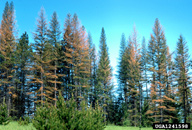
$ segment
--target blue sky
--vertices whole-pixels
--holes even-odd
[[[78,16],[82,24],[85,26],[86,30],[91,32],[93,41],[96,45],[97,51],[99,48],[99,41],[101,33],[101,28],[104,27],[105,29],[107,40],[107,44],[109,49],[110,59],[114,74],[117,72],[116,68],[119,54],[119,50],[120,40],[123,32],[127,38],[131,33],[135,24],[137,29],[140,43],[141,43],[143,35],[146,39],[146,43],[149,40],[153,25],[156,18],[160,18],[159,19],[165,31],[166,40],[171,52],[175,51],[176,44],[180,34],[182,34],[185,38],[188,43],[189,50],[190,56],[192,53],[190,50],[192,47],[192,0],[13,0],[16,12],[16,16],[18,33],[19,38],[25,30],[29,34],[30,42],[33,42],[32,37],[32,32],[34,32],[36,28],[36,20],[38,17],[38,13],[43,5],[45,9],[47,17],[49,21],[54,10],[58,14],[62,32],[64,27],[63,27],[65,18],[68,12],[72,14],[77,13]],[[6,0],[0,0],[0,21],[5,4]]]

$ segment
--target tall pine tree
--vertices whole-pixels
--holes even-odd
[[[29,44],[29,38],[27,33],[25,32],[21,37],[19,40],[19,42],[16,47],[16,53],[15,57],[16,61],[16,83],[16,90],[17,96],[16,105],[17,115],[16,115],[18,118],[24,115],[26,111],[24,110],[29,110],[26,108],[30,107],[31,103],[28,95],[27,94],[30,90],[29,86],[28,85],[28,76],[30,73],[29,68],[30,70],[31,58],[31,47]]]
[[[183,36],[180,35],[180,36],[177,43],[176,53],[175,62],[176,74],[176,78],[178,90],[177,94],[179,98],[179,103],[181,106],[182,119],[184,120],[184,123],[189,122],[189,120],[187,120],[188,115],[189,116],[191,108],[190,104],[191,94],[190,88],[190,84],[189,77],[190,79],[189,72],[189,58],[188,49],[186,43],[188,43],[184,40]]]
[[[98,72],[97,71],[98,79],[98,86],[100,90],[99,90],[100,92],[99,93],[101,104],[103,107],[105,113],[105,117],[107,121],[108,119],[107,113],[109,113],[109,108],[108,106],[111,101],[110,97],[112,93],[112,88],[113,88],[111,80],[112,80],[112,69],[111,69],[109,57],[108,50],[107,46],[105,33],[104,28],[102,28],[100,40],[100,48],[99,55]]]

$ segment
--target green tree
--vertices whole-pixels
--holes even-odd
[[[111,101],[110,95],[111,97],[112,93],[112,88],[113,88],[111,80],[112,80],[112,70],[110,64],[109,56],[108,52],[108,48],[106,42],[106,38],[104,28],[102,28],[100,40],[100,44],[99,59],[97,75],[98,77],[99,95],[100,96],[101,106],[103,106],[105,114],[105,117],[107,121],[108,119],[107,113],[109,113],[109,108],[108,106]]]
[[[97,68],[97,64],[96,53],[95,44],[93,44],[91,35],[89,32],[88,37],[89,51],[90,67],[90,89],[88,90],[90,94],[89,95],[89,103],[92,104],[92,105],[94,109],[97,99],[98,101],[98,97],[97,93],[98,91],[97,82],[97,76],[96,78],[97,74],[96,75]]]
[[[180,35],[179,39],[178,39],[176,51],[175,64],[176,73],[175,73],[177,84],[178,89],[177,94],[179,98],[179,102],[181,106],[182,118],[184,121],[184,123],[189,122],[189,120],[187,120],[187,118],[190,113],[191,108],[190,104],[191,94],[190,88],[190,84],[189,77],[190,79],[189,72],[189,67],[190,63],[189,62],[189,58],[188,49],[186,43],[188,43],[184,40],[183,36]]]
[[[28,34],[25,32],[21,37],[19,40],[19,42],[16,47],[16,53],[15,57],[16,61],[16,83],[15,81],[16,87],[16,92],[17,96],[16,101],[16,105],[17,115],[16,115],[18,118],[22,116],[24,116],[25,112],[26,104],[29,104],[26,106],[30,106],[29,100],[29,96],[26,94],[31,91],[30,90],[27,81],[28,77],[26,76],[30,74],[29,68],[30,70],[31,56],[31,46],[29,44]]]
[[[7,106],[5,102],[5,97],[2,104],[0,104],[0,125],[3,125],[1,124],[5,125],[9,123],[9,119],[8,114]]]
[[[144,36],[142,41],[141,56],[141,61],[140,59],[141,63],[142,79],[142,83],[144,88],[145,86],[144,90],[145,88],[145,93],[147,101],[148,101],[149,97],[148,82],[148,77],[147,70],[148,72],[147,67],[147,49],[146,44]]]
[[[117,76],[119,84],[119,91],[118,89],[120,95],[122,93],[123,95],[125,84],[125,76],[126,78],[125,74],[126,76],[125,71],[125,66],[124,62],[125,64],[124,57],[124,56],[126,48],[126,41],[124,33],[123,35],[122,33],[120,46],[119,57],[118,70],[118,74]]]

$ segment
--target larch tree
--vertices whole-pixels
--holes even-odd
[[[129,98],[128,109],[129,114],[131,123],[133,126],[137,126],[139,120],[140,122],[140,117],[139,113],[141,113],[141,105],[142,101],[141,95],[142,97],[142,87],[140,82],[141,80],[140,62],[140,56],[141,58],[139,51],[139,46],[138,41],[136,28],[134,26],[134,29],[132,35],[129,39],[129,47],[128,45],[129,52],[130,56],[129,54],[128,65],[129,73],[127,73],[128,75],[128,79],[126,79],[126,83],[128,84],[128,92],[127,94]]]
[[[15,53],[14,53],[16,48],[15,33],[16,31],[15,26],[15,22],[14,9],[13,2],[10,3],[6,2],[2,18],[0,30],[0,54],[1,62],[0,66],[1,70],[0,77],[1,75],[0,83],[2,96],[1,99],[5,97],[7,105],[8,111],[8,115],[12,114],[11,113],[11,109],[13,109],[14,108],[13,101],[17,96],[15,93]]]
[[[64,58],[64,60],[59,60],[59,63],[60,67],[58,71],[59,74],[64,74],[63,79],[62,77],[58,78],[60,79],[59,81],[63,82],[64,90],[63,94],[65,99],[65,100],[69,100],[72,96],[72,90],[74,89],[73,72],[72,70],[73,66],[73,55],[72,57],[73,51],[72,36],[72,29],[71,20],[72,22],[71,16],[72,15],[68,14],[66,20],[65,18],[64,29],[63,40],[60,50],[60,56]]]
[[[77,102],[77,104],[78,108],[82,99],[82,98],[87,96],[87,90],[85,90],[89,88],[89,83],[88,83],[90,75],[90,65],[89,50],[89,46],[87,40],[86,30],[85,29],[80,23],[77,15],[75,14],[72,19],[70,15],[69,14],[65,22],[65,29],[63,46],[64,54],[64,62],[63,66],[66,71],[66,81],[68,82],[65,88],[70,93],[66,94],[71,97],[72,93],[73,94]]]
[[[61,46],[61,42],[60,37],[61,33],[60,31],[60,27],[57,14],[55,11],[52,16],[52,18],[50,22],[50,26],[48,30],[48,37],[49,45],[50,43],[52,48],[51,51],[51,56],[52,62],[50,66],[52,66],[49,68],[53,71],[49,71],[51,72],[50,78],[49,82],[50,80],[50,86],[52,86],[53,87],[54,85],[54,95],[52,95],[54,102],[54,103],[56,107],[57,97],[57,91],[58,89],[57,84],[62,84],[60,83],[62,82],[58,81],[58,77],[61,76],[61,75],[57,73],[58,71],[59,66],[58,62],[59,58],[60,60],[63,59],[62,56],[60,56],[59,50]],[[53,84],[53,86],[51,85]]]
[[[72,39],[73,45],[73,66],[72,70],[74,73],[73,72],[74,87],[75,87],[74,91],[74,95],[76,99],[78,108],[80,104],[80,102],[85,95],[86,97],[86,90],[84,90],[89,88],[88,79],[89,81],[90,71],[90,67],[89,62],[90,64],[89,53],[89,46],[87,42],[87,37],[85,28],[81,25],[77,15],[75,13],[72,20],[72,29],[73,41]]]
[[[156,122],[162,122],[160,123],[166,122],[169,120],[166,118],[170,116],[165,113],[169,108],[169,106],[166,106],[166,102],[168,101],[173,102],[175,101],[169,97],[166,96],[167,91],[170,90],[170,87],[166,86],[168,85],[168,81],[167,79],[168,75],[167,70],[168,67],[167,62],[167,48],[165,36],[160,23],[158,19],[156,19],[155,22],[153,30],[153,34],[151,34],[151,37],[149,45],[148,53],[149,65],[150,65],[149,70],[152,74],[151,85],[151,95],[150,93],[151,99],[150,110],[148,110],[147,114],[151,114],[151,116],[154,120]],[[171,108],[170,111],[172,110]]]
[[[176,87],[174,84],[175,80],[174,72],[175,66],[173,61],[172,60],[172,55],[169,50],[169,47],[167,47],[166,62],[166,74],[164,78],[164,80],[166,84],[163,97],[164,99],[164,104],[166,108],[164,111],[164,115],[165,115],[163,122],[172,123],[174,122],[175,123],[179,123],[178,114],[178,110],[175,108],[179,106],[177,105],[176,100],[176,94],[175,92],[177,88]]]
[[[189,77],[190,79],[189,72],[189,65],[190,67],[189,59],[188,48],[186,44],[187,43],[184,39],[183,36],[180,35],[179,39],[178,39],[176,51],[175,64],[176,73],[175,74],[177,83],[177,87],[178,89],[177,94],[179,98],[179,103],[181,106],[182,119],[184,120],[184,123],[190,122],[187,119],[190,113],[191,107],[190,103],[191,95],[190,86],[190,82]]]
[[[33,33],[34,35],[34,39],[35,43],[33,45],[34,52],[33,53],[33,59],[34,61],[32,69],[34,73],[31,83],[35,84],[34,85],[34,92],[35,96],[34,98],[36,99],[35,103],[39,103],[44,104],[45,98],[50,102],[52,103],[54,99],[54,98],[50,96],[53,95],[55,89],[50,86],[50,83],[54,82],[54,80],[52,77],[55,75],[53,74],[52,76],[51,70],[54,70],[54,68],[51,64],[53,60],[52,58],[51,60],[51,53],[50,53],[52,49],[51,45],[48,41],[48,32],[47,21],[46,21],[44,8],[42,6],[40,13],[39,12],[39,17],[37,20],[37,28],[35,32]]]
[[[102,28],[100,40],[100,44],[99,59],[97,74],[98,78],[99,96],[100,96],[101,106],[103,106],[103,107],[105,114],[105,119],[108,120],[108,118],[107,114],[109,111],[109,110],[108,106],[111,101],[110,97],[112,93],[112,88],[113,88],[111,80],[112,80],[112,69],[110,63],[109,57],[107,44],[106,41],[106,37],[105,33],[104,28]]]

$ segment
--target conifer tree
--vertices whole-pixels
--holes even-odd
[[[59,60],[59,64],[60,66],[59,71],[58,69],[59,74],[63,74],[65,75],[64,78],[61,78],[60,76],[60,81],[64,83],[64,96],[66,100],[68,100],[70,99],[72,95],[72,91],[74,88],[73,73],[72,69],[73,65],[73,60],[72,55],[73,51],[72,36],[73,36],[72,33],[71,16],[72,15],[68,14],[66,20],[65,18],[64,31],[65,31],[63,35],[63,40],[60,51],[60,56],[65,58],[63,59],[65,60]]]
[[[169,47],[167,47],[166,62],[166,74],[164,80],[166,83],[165,90],[163,98],[164,98],[164,104],[166,108],[164,111],[164,115],[165,115],[163,122],[167,122],[171,123],[173,122],[177,123],[179,122],[178,115],[178,110],[175,108],[178,107],[177,102],[176,104],[176,100],[175,96],[176,98],[175,90],[176,88],[174,84],[175,77],[174,76],[174,62],[172,60],[172,54],[170,54],[169,49]]]
[[[1,65],[0,63],[1,72],[0,76],[1,76],[0,82],[0,86],[2,87],[2,95],[1,99],[5,97],[5,98],[7,105],[8,111],[8,115],[10,115],[11,111],[11,110],[14,106],[12,102],[17,96],[15,93],[15,86],[14,82],[15,78],[14,76],[15,68],[14,63],[15,65],[15,56],[14,58],[15,53],[14,53],[16,45],[15,38],[15,22],[14,9],[13,2],[10,3],[6,2],[2,18],[0,30],[0,51]]]
[[[72,44],[72,66],[71,70],[72,72],[72,78],[73,92],[78,105],[77,106],[79,107],[81,99],[86,95],[85,89],[87,89],[89,88],[88,79],[89,81],[90,69],[89,62],[90,64],[89,53],[89,46],[87,42],[87,38],[85,29],[79,22],[78,16],[75,13],[74,15],[71,22]]]
[[[138,43],[137,33],[135,28],[134,26],[134,30],[132,35],[129,39],[129,48],[128,46],[129,52],[129,56],[130,58],[128,60],[128,71],[130,72],[126,74],[128,74],[128,78],[126,81],[128,84],[128,93],[127,93],[129,97],[129,107],[128,111],[130,114],[130,119],[131,123],[133,126],[137,126],[138,122],[140,118],[138,117],[140,116],[139,114],[141,110],[141,103],[142,87],[140,83],[141,78],[140,65],[140,56],[139,52]]]
[[[58,88],[57,86],[58,82],[60,84],[62,83],[58,81],[58,76],[62,76],[60,75],[58,75],[57,71],[59,66],[58,63],[59,58],[63,59],[62,58],[61,56],[60,58],[59,50],[61,45],[60,44],[61,40],[60,42],[60,36],[61,32],[60,31],[60,27],[57,14],[55,11],[52,16],[52,18],[50,22],[50,27],[48,31],[48,38],[49,42],[52,46],[51,53],[52,62],[50,66],[53,66],[51,67],[52,69],[51,73],[53,74],[50,75],[51,81],[50,79],[51,84],[50,85],[54,84],[54,95],[51,96],[54,98],[54,103],[56,107],[57,95],[56,97]]]
[[[15,81],[16,87],[16,91],[17,95],[16,102],[16,109],[18,114],[17,115],[18,118],[25,115],[25,110],[26,106],[25,105],[29,103],[30,104],[28,101],[29,101],[29,97],[26,93],[30,91],[27,81],[28,77],[26,76],[30,74],[29,69],[30,69],[30,65],[31,61],[30,62],[31,56],[31,46],[29,44],[28,34],[25,32],[21,37],[19,40],[19,42],[16,47],[16,54],[15,56],[17,69],[16,67],[16,83]],[[28,104],[27,106],[29,106]]]
[[[85,96],[86,98],[87,94],[87,90],[89,87],[90,69],[89,47],[87,40],[86,31],[85,29],[80,23],[77,15],[75,14],[71,20],[71,17],[69,13],[68,15],[65,22],[65,31],[63,39],[64,39],[63,45],[64,55],[63,70],[67,70],[65,72],[65,79],[67,83],[65,88],[63,88],[67,91],[66,97],[71,97],[72,93],[73,93],[78,105],[77,106],[79,107],[81,99]]]
[[[118,73],[118,77],[117,75],[119,82],[118,80],[119,84],[119,94],[121,94],[122,93],[123,94],[124,87],[125,85],[125,67],[124,69],[125,64],[122,63],[124,63],[123,59],[124,60],[123,56],[125,52],[126,48],[126,41],[124,33],[123,35],[122,33],[120,47],[119,58]]]
[[[34,46],[34,50],[33,57],[34,63],[32,69],[34,72],[34,74],[32,78],[33,81],[31,83],[35,84],[34,88],[35,92],[31,92],[35,94],[36,101],[34,102],[43,104],[45,100],[45,96],[46,97],[48,101],[53,102],[54,98],[53,98],[50,96],[54,93],[54,89],[50,86],[51,81],[52,83],[54,79],[52,81],[52,75],[51,70],[54,70],[52,66],[51,65],[52,61],[51,57],[51,53],[50,53],[52,48],[50,42],[49,44],[47,36],[48,34],[47,23],[46,21],[44,8],[42,7],[40,12],[39,14],[39,18],[37,21],[37,28],[35,33],[34,34],[34,42],[35,40]]]
[[[145,93],[147,101],[148,101],[149,97],[148,84],[147,68],[147,49],[146,44],[144,36],[142,41],[141,56],[141,64],[142,78],[142,83],[144,88],[145,86],[144,90],[145,88]]]
[[[96,52],[95,45],[93,44],[91,35],[89,32],[88,37],[89,50],[90,66],[90,90],[89,88],[90,96],[90,100],[89,102],[93,105],[91,106],[95,107],[95,104],[98,99],[98,95],[97,94],[98,90],[97,83],[97,79],[96,75],[98,74],[96,74],[97,68],[97,61]]]
[[[184,120],[184,124],[185,123],[190,121],[186,119],[189,115],[191,108],[190,103],[191,95],[190,88],[190,84],[189,77],[190,79],[189,72],[189,58],[188,49],[186,43],[188,43],[184,40],[183,36],[180,35],[179,39],[178,39],[176,51],[175,63],[176,75],[175,73],[177,84],[178,89],[177,94],[179,98],[179,102],[181,105],[182,119]]]
[[[172,89],[169,87],[168,86],[168,81],[167,79],[168,75],[167,71],[168,67],[167,62],[168,60],[166,56],[168,51],[167,48],[165,36],[159,21],[160,20],[156,19],[153,30],[153,34],[151,34],[151,38],[150,40],[148,52],[149,56],[148,59],[150,67],[149,69],[152,74],[151,87],[151,95],[150,93],[151,99],[150,110],[148,110],[147,114],[151,114],[151,116],[154,120],[156,122],[167,122],[167,117],[169,117],[170,116],[165,113],[169,108],[170,107],[166,105],[167,103],[167,101],[172,102],[174,102],[174,100],[169,97],[166,96],[166,93]]]
[[[99,91],[101,92],[99,92],[101,104],[103,107],[105,113],[105,117],[108,121],[107,113],[109,112],[109,110],[108,106],[111,101],[110,97],[112,94],[112,81],[111,83],[112,75],[112,69],[111,69],[109,57],[107,44],[106,42],[106,38],[104,28],[102,28],[100,40],[100,44],[99,59],[97,75],[98,77],[98,85],[100,90]]]

